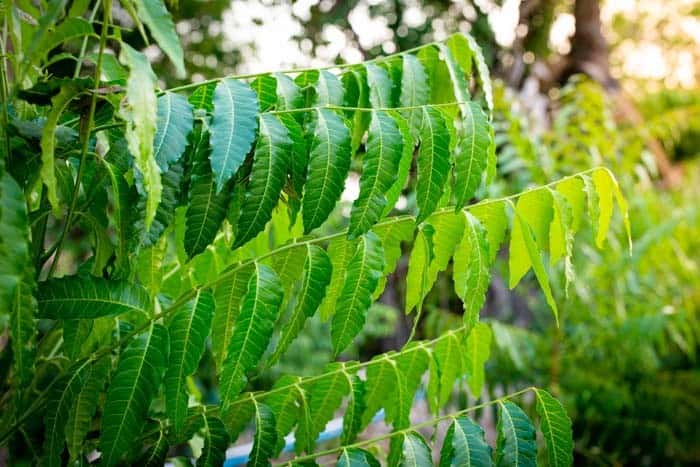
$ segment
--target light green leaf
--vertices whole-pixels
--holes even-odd
[[[461,209],[475,194],[481,183],[482,177],[486,168],[489,148],[492,143],[490,139],[488,119],[476,102],[471,102],[461,107],[463,115],[463,127],[454,157],[454,189],[456,209]]]
[[[557,183],[556,188],[557,192],[561,193],[566,199],[571,209],[572,218],[570,228],[574,235],[579,229],[584,216],[586,201],[586,194],[583,181],[578,177],[569,178]]]
[[[408,314],[417,306],[421,309],[423,300],[429,291],[433,284],[429,279],[429,266],[433,259],[434,254],[433,249],[433,237],[435,233],[433,226],[429,224],[425,224],[420,228],[413,246],[409,260],[406,281],[406,288],[405,313]]]
[[[440,111],[431,107],[425,107],[423,111],[423,117],[420,135],[420,144],[418,158],[418,173],[416,202],[418,207],[417,223],[423,222],[435,209],[443,193],[444,186],[447,181],[450,168],[449,145],[450,139],[445,120]]]
[[[156,244],[148,248],[140,250],[136,258],[136,273],[139,281],[149,292],[152,298],[159,293],[163,276],[162,269],[162,265],[167,249],[167,237],[162,237]]]
[[[191,146],[192,172],[188,193],[189,199],[185,216],[185,227],[184,244],[185,250],[190,258],[204,251],[208,245],[212,243],[227,213],[230,195],[227,189],[218,194],[208,158],[209,152],[209,138],[207,132],[202,127],[195,129],[193,136],[193,142]]]
[[[62,466],[61,455],[65,447],[65,438],[66,422],[71,408],[86,380],[91,370],[90,362],[86,361],[67,372],[59,381],[54,384],[49,392],[46,409],[45,430],[45,437],[43,449],[44,453],[41,465],[54,466]]]
[[[313,316],[323,299],[327,287],[331,279],[332,268],[330,259],[324,250],[314,245],[308,245],[308,249],[304,263],[301,287],[297,297],[297,302],[289,322],[285,326],[281,332],[280,338],[274,353],[270,360],[272,362],[277,361],[279,357],[285,353],[291,343],[301,331],[307,318]]]
[[[462,355],[463,349],[457,334],[448,330],[448,336],[439,340],[435,345],[434,350],[435,358],[438,364],[439,374],[439,386],[438,407],[442,407],[447,403],[451,396],[453,391],[455,382],[461,372],[462,366]]]
[[[254,271],[250,278],[247,290],[240,308],[240,312],[237,318],[232,337],[228,345],[228,350],[220,376],[221,412],[226,419],[231,404],[245,386],[246,382],[246,373],[257,366],[269,343],[279,311],[283,296],[282,285],[274,271],[268,266],[256,262]]]
[[[435,230],[433,237],[433,257],[428,269],[428,289],[432,288],[438,273],[445,270],[453,256],[458,244],[462,241],[465,222],[465,216],[460,213],[445,212],[433,215],[427,221]]]
[[[229,445],[229,437],[224,424],[219,418],[212,415],[202,414],[203,425],[200,433],[204,439],[204,444],[201,454],[196,463],[197,467],[218,467],[224,464],[226,457],[226,450]]]
[[[450,81],[453,88],[453,93],[457,102],[468,102],[470,98],[468,88],[468,84],[466,80],[464,72],[455,59],[450,48],[445,43],[438,43],[437,46],[440,53],[440,59],[444,62],[449,74]],[[469,111],[466,104],[462,104],[458,106],[464,118]],[[452,107],[445,109],[451,114],[457,109]]]
[[[490,263],[494,262],[505,236],[508,225],[508,218],[506,212],[506,204],[503,200],[496,202],[488,202],[474,205],[469,207],[469,212],[476,217],[486,230],[489,249],[489,255]]]
[[[214,91],[213,102],[214,108],[210,128],[211,136],[210,141],[212,150],[210,156],[210,161],[216,183],[216,192],[220,193],[228,180],[232,178],[242,164],[254,141],[257,128],[258,101],[254,91],[244,82],[227,78],[218,83]]]
[[[386,193],[391,187],[395,181],[403,149],[403,139],[396,122],[388,113],[381,111],[373,111],[371,119],[366,148],[366,153],[363,160],[363,168],[359,184],[360,192],[352,207],[348,232],[349,238],[354,238],[367,232],[381,217],[387,203]]]
[[[212,328],[211,345],[217,367],[220,373],[226,353],[234,331],[234,324],[238,318],[241,302],[246,293],[249,282],[255,268],[251,265],[239,269],[222,280],[218,282],[213,291],[215,303],[215,309]]]
[[[171,225],[175,217],[175,209],[179,206],[182,190],[181,186],[183,179],[183,171],[184,161],[180,160],[170,166],[167,172],[162,175],[162,190],[161,201],[158,207],[150,229],[145,232],[142,220],[138,220],[136,228],[142,232],[142,246],[150,247],[156,244],[165,230]],[[114,196],[122,196],[118,203],[124,203],[124,206],[128,206],[128,199],[129,191],[128,187],[120,186]],[[144,200],[139,200],[137,207],[137,211],[141,211],[145,209],[145,204]],[[125,232],[119,232],[120,235],[127,235],[131,230],[130,228]],[[117,221],[122,221],[122,216],[126,218],[121,212]],[[118,180],[118,184],[122,183]]]
[[[133,444],[138,438],[142,431],[148,415],[148,410],[152,400],[157,394],[167,364],[169,344],[167,330],[159,324],[152,324],[150,330],[132,339],[122,354],[116,371],[112,377],[105,401],[102,419],[102,430],[99,445],[102,453],[101,462],[105,465],[109,466],[118,464],[127,452],[131,452]]]
[[[484,430],[469,418],[465,416],[460,416],[453,421],[446,434],[441,451],[440,462],[440,467],[456,466],[463,467],[488,467],[493,465],[491,448],[486,442],[484,436]]]
[[[596,237],[596,244],[598,248],[602,248],[608,232],[613,209],[613,196],[622,215],[627,235],[629,248],[632,250],[631,233],[627,203],[619,187],[617,181],[609,170],[605,168],[601,168],[594,171],[592,175],[593,182],[598,196],[598,223]]]
[[[149,28],[151,33],[158,44],[163,51],[175,66],[177,77],[181,79],[185,77],[185,72],[183,51],[171,17],[162,0],[133,0],[137,7],[138,16]]]
[[[386,70],[372,63],[366,63],[365,67],[367,78],[367,82],[369,89],[369,102],[373,108],[389,108],[393,106],[391,100],[393,84]]]
[[[334,238],[330,241],[327,252],[331,260],[332,268],[332,272],[330,282],[326,290],[326,293],[319,309],[319,314],[322,321],[326,321],[335,313],[337,301],[345,283],[345,276],[348,264],[357,249],[358,239],[350,240],[343,236]]]
[[[288,110],[303,107],[304,102],[300,87],[295,83],[293,79],[286,75],[281,73],[275,73],[275,77],[277,81],[277,108],[281,110]]]
[[[187,138],[193,127],[193,110],[191,105],[183,95],[167,92],[158,97],[157,104],[157,126],[154,141],[154,157],[162,173],[167,172],[169,166],[178,161],[185,151],[187,144]]]
[[[514,466],[525,467],[535,467],[537,450],[535,429],[528,417],[520,408],[510,401],[499,402],[499,416],[497,428],[498,434],[496,453],[496,465],[500,467],[510,467]]]
[[[350,133],[340,117],[332,111],[327,109],[318,109],[315,128],[310,150],[308,171],[302,203],[302,212],[305,235],[322,224],[334,208],[344,188],[345,179],[349,170],[351,157],[350,148]]]
[[[519,197],[515,209],[517,218],[514,222],[511,235],[509,263],[510,275],[510,287],[513,288],[528,271],[533,264],[532,255],[539,257],[539,263],[542,263],[541,254],[546,248],[549,237],[549,228],[553,215],[551,194],[548,190],[537,189],[525,193]],[[527,248],[528,242],[533,243],[534,247],[532,252]]]
[[[433,466],[432,457],[429,447],[421,435],[415,432],[410,432],[403,435],[403,439],[400,466],[403,467],[426,467]]]
[[[518,253],[518,258],[526,258],[532,267],[538,282],[543,291],[546,301],[552,310],[558,325],[558,309],[552,293],[548,275],[542,258],[541,253],[535,240],[533,232],[530,226],[518,213],[516,208],[516,214],[514,222],[518,229],[518,238],[515,244],[511,240],[511,259],[515,251]],[[516,231],[514,226],[512,238],[515,236]],[[511,288],[518,284],[512,283]],[[513,277],[511,274],[511,282]]]
[[[344,91],[341,81],[332,73],[322,69],[318,74],[318,80],[316,84],[317,100],[317,105],[321,107],[331,105],[340,106],[344,106]]]
[[[68,106],[72,100],[82,92],[82,88],[75,84],[69,84],[62,87],[59,93],[52,97],[51,102],[51,108],[46,118],[40,139],[42,165],[40,171],[42,181],[46,187],[47,198],[52,207],[53,212],[56,217],[60,217],[61,207],[58,199],[57,188],[57,181],[55,173],[55,160],[56,132],[59,118]]]
[[[547,450],[550,467],[568,467],[572,465],[573,461],[572,450],[573,452],[572,424],[564,408],[561,403],[547,392],[541,389],[535,389],[536,403],[537,412],[540,417],[540,431],[542,432]]]
[[[410,425],[410,414],[415,394],[421,382],[422,377],[428,368],[430,355],[420,343],[409,343],[393,358],[396,362],[402,384],[403,384],[400,395],[397,391],[397,399],[387,411],[387,420],[394,423],[394,428],[405,428]]]
[[[485,381],[484,366],[490,355],[490,350],[492,337],[492,333],[490,327],[483,323],[477,323],[468,335],[464,347],[464,357],[463,361],[464,371],[467,377],[467,382],[473,397],[479,398]]]
[[[59,279],[52,279],[39,284],[37,295],[38,309],[37,317],[53,319],[93,319],[103,316],[112,316],[131,311],[135,311],[149,314],[152,307],[152,302],[147,291],[139,285],[125,281],[108,280],[91,276],[69,276]]]
[[[29,234],[27,208],[22,190],[9,173],[5,172],[0,178],[0,231],[0,309],[9,310],[13,308],[13,304],[17,299],[15,292],[26,272],[29,260],[29,251],[28,242]]]
[[[553,216],[552,223],[550,227],[550,265],[554,265],[559,259],[564,258],[565,282],[565,293],[568,294],[568,288],[570,283],[575,279],[572,261],[574,236],[574,232],[572,228],[573,216],[573,212],[572,208],[569,204],[566,197],[559,192],[554,190],[550,190],[553,202]]]
[[[126,131],[125,136],[136,167],[138,171],[137,184],[140,194],[146,198],[145,225],[145,230],[149,230],[161,199],[162,187],[160,171],[154,156],[154,143],[157,115],[156,78],[145,55],[135,50],[128,45],[124,43],[121,50],[120,59],[130,70],[127,82],[126,101],[120,108],[120,115],[126,122]]]
[[[385,265],[383,274],[374,293],[374,298],[377,299],[383,292],[386,284],[387,276],[395,271],[398,262],[402,255],[402,250],[401,246],[402,242],[409,242],[413,237],[415,225],[411,218],[406,218],[397,222],[394,218],[392,222],[379,224],[374,227],[373,231],[380,239],[384,249]]]
[[[82,385],[78,388],[79,392],[74,399],[73,405],[68,414],[65,429],[66,440],[71,459],[75,460],[84,454],[84,440],[92,425],[92,421],[96,411],[101,394],[107,379],[108,374],[111,369],[111,359],[107,357],[103,357],[97,361],[91,366],[88,374],[86,375]]]
[[[205,348],[205,343],[211,327],[214,307],[214,298],[210,292],[200,290],[194,298],[174,313],[167,326],[170,340],[170,358],[164,378],[166,414],[170,420],[175,433],[180,434],[184,428],[188,405],[189,396],[186,390],[186,378],[196,371]]]
[[[281,192],[284,185],[291,156],[291,146],[287,129],[274,114],[260,114],[260,134],[256,144],[253,164],[250,179],[247,185],[245,197],[238,220],[233,248],[238,248],[260,233],[272,216],[272,211],[277,204]]]
[[[347,347],[361,330],[365,321],[365,315],[372,302],[372,297],[384,268],[384,252],[380,240],[371,230],[361,238],[353,255],[348,262],[345,272],[345,280],[336,305],[336,311],[331,322],[331,337],[333,345],[334,354],[337,355]]]
[[[414,107],[428,104],[430,91],[427,75],[423,66],[416,56],[409,54],[402,55],[402,73],[400,103],[402,107]],[[423,115],[422,109],[419,108],[401,111],[408,122],[412,138],[417,140],[419,137]],[[411,143],[411,152],[414,147]]]
[[[491,113],[492,115],[494,106],[493,99],[493,94],[490,76],[486,62],[482,52],[481,48],[471,35],[466,34],[462,34],[466,39],[470,47],[477,71],[478,80],[484,95],[490,115]]]
[[[455,251],[453,259],[454,263],[453,277],[456,295],[462,300],[464,307],[464,322],[468,333],[478,320],[479,312],[484,304],[490,280],[489,244],[486,231],[477,218],[468,212],[464,212],[465,222],[464,234]]]
[[[349,393],[351,388],[348,382],[348,377],[344,374],[343,363],[335,362],[327,365],[322,376],[313,383],[308,395],[310,419],[302,418],[297,434],[298,450],[304,450],[308,452],[312,452],[319,434],[333,417],[336,409],[340,407],[343,397]],[[308,435],[300,437],[299,433],[305,433]],[[305,427],[306,423],[312,424]]]
[[[365,408],[362,418],[361,428],[367,426],[380,409],[384,408],[387,422],[393,424],[394,429],[404,428],[410,424],[408,417],[413,396],[409,398],[407,394],[403,375],[400,371],[397,362],[393,360],[393,355],[382,354],[373,358],[372,364],[367,367],[365,402]]]
[[[336,466],[341,467],[379,467],[380,463],[372,454],[365,450],[357,448],[345,448],[338,457]]]

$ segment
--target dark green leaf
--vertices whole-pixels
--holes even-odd
[[[267,405],[258,402],[254,400],[255,410],[255,423],[256,429],[252,448],[247,466],[256,467],[271,466],[270,459],[273,455],[275,450],[277,432],[276,434],[274,414]]]
[[[226,457],[226,450],[229,445],[229,437],[224,424],[219,418],[206,414],[202,414],[203,424],[201,432],[204,439],[204,444],[201,455],[197,460],[197,467],[219,467],[224,464]]]
[[[167,92],[158,97],[157,106],[157,126],[154,141],[154,156],[162,173],[167,172],[168,167],[179,160],[186,148],[188,135],[192,131],[193,123],[192,107],[185,97],[174,93]]]
[[[550,467],[568,467],[572,465],[573,461],[572,450],[573,452],[572,424],[564,408],[561,403],[547,392],[541,389],[535,389],[537,413],[540,417],[540,431],[542,432],[547,450]]]
[[[442,195],[450,170],[449,146],[450,138],[443,115],[436,108],[428,107],[423,109],[423,117],[420,135],[420,145],[418,157],[417,199],[418,211],[417,222],[423,221],[435,210]]]
[[[440,467],[456,466],[463,467],[488,467],[493,465],[491,448],[486,442],[484,438],[484,431],[481,427],[466,416],[460,416],[454,420],[447,432],[442,447],[440,459]]]
[[[537,450],[535,429],[528,417],[519,407],[510,401],[499,403],[498,436],[496,451],[496,465],[500,467],[513,466],[532,467],[536,465]]]

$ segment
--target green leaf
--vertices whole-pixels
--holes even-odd
[[[277,92],[277,80],[274,76],[267,74],[261,75],[254,79],[251,85],[257,96],[259,103],[261,112],[267,112],[273,107],[274,107],[278,99]]]
[[[343,236],[333,238],[330,242],[327,251],[328,255],[331,260],[332,270],[330,282],[326,290],[326,293],[319,309],[319,314],[322,321],[328,320],[336,311],[337,300],[340,295],[345,283],[345,276],[348,264],[357,249],[358,239],[350,240]]]
[[[437,47],[440,53],[440,58],[446,66],[453,89],[453,94],[457,102],[468,102],[470,98],[468,88],[468,84],[466,80],[464,72],[455,59],[450,48],[445,43],[438,43]],[[461,104],[459,108],[463,116],[466,118],[469,111],[466,104]],[[450,113],[456,109],[452,107],[445,109]],[[439,85],[444,85],[444,83],[439,83]]]
[[[402,55],[402,73],[400,103],[402,107],[412,107],[423,106],[429,102],[430,90],[426,73],[424,67],[414,55],[407,54]],[[413,139],[419,138],[423,115],[422,109],[418,108],[417,109],[403,110],[402,112],[407,121]]]
[[[498,436],[496,451],[496,466],[505,466],[535,467],[537,450],[535,429],[528,417],[520,408],[510,401],[499,402],[499,416],[497,428]]]
[[[85,36],[94,36],[94,31],[91,24],[83,18],[77,17],[69,17],[55,27],[45,39],[39,50],[46,54],[65,42]]]
[[[276,435],[274,414],[269,407],[254,400],[255,412],[255,422],[256,428],[253,445],[247,465],[254,467],[271,466],[269,459],[273,456],[276,443]]]
[[[573,211],[565,196],[554,190],[550,190],[553,202],[553,217],[549,232],[550,258],[550,265],[554,265],[559,259],[564,258],[565,282],[565,293],[568,293],[568,286],[574,279],[574,273],[572,261],[574,236],[572,228],[573,216]]]
[[[41,149],[41,159],[42,163],[40,173],[42,181],[46,187],[47,198],[52,207],[53,212],[56,217],[60,217],[61,207],[58,199],[57,188],[57,181],[55,173],[55,160],[56,132],[59,118],[68,106],[72,100],[82,92],[82,88],[76,84],[72,83],[62,87],[59,93],[54,96],[51,100],[51,109],[48,114],[42,131],[40,143]]]
[[[141,455],[137,461],[137,465],[144,467],[159,467],[165,464],[165,462],[170,446],[167,436],[163,430],[159,430],[158,437],[154,443]]]
[[[140,435],[148,415],[148,410],[152,400],[156,395],[167,365],[169,344],[167,330],[162,325],[152,324],[150,330],[133,338],[122,354],[116,371],[112,377],[104,405],[102,420],[102,430],[99,445],[102,453],[101,462],[105,465],[109,466],[118,464],[127,452],[131,451],[133,444]]]
[[[490,355],[490,350],[492,338],[492,333],[490,327],[483,323],[477,323],[468,335],[465,343],[463,364],[469,388],[474,398],[479,398],[485,381],[484,366]]]
[[[548,274],[545,267],[542,255],[543,248],[542,244],[547,242],[549,225],[552,217],[552,208],[551,193],[546,190],[536,190],[527,193],[519,198],[515,210],[514,226],[511,235],[509,266],[510,270],[510,288],[515,287],[524,274],[532,267],[538,282],[543,291],[546,300],[553,312],[558,324],[558,315],[557,306],[550,287]]]
[[[365,450],[358,448],[345,448],[338,457],[336,466],[341,467],[379,467],[380,463],[372,454]]]
[[[461,213],[446,212],[433,215],[427,221],[435,230],[433,237],[433,256],[428,269],[428,289],[432,288],[439,272],[446,270],[448,265],[454,254],[455,250],[463,237],[465,221],[465,216]]]
[[[103,279],[92,276],[68,276],[60,279],[52,279],[39,284],[37,295],[38,309],[37,317],[53,319],[93,319],[104,316],[112,316],[131,311],[135,311],[149,314],[153,306],[148,292],[139,285],[125,281]]]
[[[486,442],[484,436],[484,430],[469,418],[464,415],[455,419],[448,430],[445,437],[442,448],[440,458],[440,467],[456,466],[465,467],[488,467],[493,465],[491,448]]]
[[[406,288],[405,313],[408,314],[417,306],[421,309],[423,300],[429,291],[433,284],[429,279],[429,266],[434,257],[433,246],[433,238],[435,231],[432,225],[426,224],[420,228],[413,246],[409,260],[406,281]]]
[[[9,310],[13,308],[13,304],[17,299],[15,292],[25,274],[29,259],[29,253],[28,242],[29,234],[27,212],[27,208],[22,190],[9,173],[5,172],[0,178],[0,231],[0,309]]]
[[[352,444],[355,440],[359,432],[362,428],[362,416],[366,409],[366,385],[364,381],[354,374],[351,378],[346,372],[345,374],[351,387],[350,396],[343,418],[343,423],[341,439],[341,445],[347,445]]]
[[[238,220],[235,240],[233,245],[234,249],[244,244],[261,232],[272,216],[272,211],[276,205],[285,182],[292,149],[287,129],[274,114],[261,114],[259,123],[260,135],[257,141],[251,175],[246,190],[245,199],[241,206],[241,210]]]
[[[400,371],[403,376],[407,394],[408,394],[412,400],[421,382],[422,378],[429,366],[431,356],[428,350],[421,343],[413,342],[407,344],[395,358]]]
[[[381,111],[372,111],[367,143],[359,185],[360,192],[352,207],[348,232],[349,238],[354,238],[367,232],[381,217],[387,203],[385,194],[391,187],[395,181],[403,149],[403,139],[396,122],[388,113]]]
[[[241,302],[246,293],[249,282],[255,268],[251,265],[237,270],[217,283],[213,291],[215,303],[215,309],[211,334],[211,344],[217,368],[221,369],[234,329],[234,325],[239,314]]]
[[[547,392],[541,389],[535,389],[536,403],[536,408],[537,412],[540,417],[540,430],[543,435],[548,454],[549,464],[552,467],[570,467],[573,463],[573,458],[572,453],[573,449],[572,428],[572,424],[564,408],[561,403]]]
[[[575,233],[579,230],[584,214],[586,202],[586,193],[584,190],[584,182],[578,177],[569,178],[557,183],[556,190],[565,197],[571,209],[572,218],[570,227],[573,233]]]
[[[428,46],[421,49],[417,55],[427,74],[431,92],[429,103],[436,104],[446,104],[456,102],[453,86],[446,86],[445,83],[450,83],[451,79],[448,68],[443,60],[441,60],[438,50],[435,46]]]
[[[386,70],[372,63],[365,64],[365,69],[367,77],[367,82],[369,89],[369,102],[373,108],[388,108],[392,107],[392,98],[391,100],[393,84]]]
[[[464,212],[465,222],[464,234],[454,253],[454,266],[453,277],[456,295],[463,301],[464,313],[463,318],[468,333],[478,321],[479,313],[485,301],[490,279],[489,245],[486,231],[477,218],[468,212]]]
[[[242,302],[227,352],[220,378],[221,410],[222,416],[226,418],[231,404],[245,386],[246,382],[246,373],[257,366],[269,343],[279,311],[283,296],[281,281],[270,267],[256,262],[254,271],[249,280],[247,290]]]
[[[376,355],[372,360],[372,364],[367,367],[365,402],[365,409],[363,414],[361,427],[367,426],[380,409],[384,407],[388,422],[393,424],[395,429],[402,428],[408,426],[408,422],[404,404],[406,403],[405,390],[405,382],[396,362],[387,354]],[[411,396],[408,406],[412,400]]]
[[[135,188],[129,186],[124,176],[124,172],[115,164],[105,161],[104,166],[109,176],[112,187],[113,194],[112,198],[113,202],[113,208],[112,212],[113,222],[117,235],[117,247],[115,250],[116,259],[115,264],[115,277],[120,278],[128,277],[130,248],[133,238],[133,202],[137,197]],[[154,221],[153,230],[158,229]]]
[[[317,100],[316,104],[321,107],[330,105],[341,106],[344,104],[344,91],[341,81],[332,73],[325,70],[321,70],[318,75],[318,80],[316,84]]]
[[[302,212],[305,234],[307,234],[322,224],[334,208],[343,190],[345,179],[349,170],[351,157],[350,148],[350,133],[340,117],[329,109],[318,109],[315,128],[310,150],[308,171],[302,203]]]
[[[333,417],[336,409],[340,407],[343,397],[349,393],[351,388],[348,382],[348,378],[344,373],[343,363],[334,362],[327,365],[324,369],[324,373],[315,380],[309,392],[309,419],[302,418],[297,434],[298,449],[312,452],[319,434]],[[299,433],[306,433],[306,436],[300,437]],[[310,426],[304,427],[308,422]]]
[[[185,77],[185,72],[183,51],[171,17],[162,0],[133,0],[137,7],[138,17],[148,26],[153,37],[164,52],[175,66],[177,77],[181,79]]]
[[[300,377],[288,375],[282,375],[275,383],[270,393],[265,399],[266,405],[272,410],[276,424],[277,440],[275,450],[273,455],[278,455],[284,447],[285,443],[284,437],[292,431],[299,418],[301,407],[298,405],[302,396],[300,387],[296,385],[301,379]]]
[[[347,347],[361,330],[364,325],[366,313],[372,302],[372,297],[384,268],[384,252],[380,240],[371,230],[361,238],[353,255],[347,265],[343,287],[337,301],[336,310],[331,323],[331,338],[333,345],[334,354],[337,355]]]
[[[475,216],[486,230],[489,249],[489,256],[490,264],[494,262],[505,236],[508,225],[508,217],[506,213],[506,203],[503,201],[487,202],[474,205],[469,207],[469,212]]]
[[[435,358],[438,364],[439,374],[439,394],[437,402],[439,407],[443,407],[451,397],[454,387],[455,382],[461,372],[462,366],[462,346],[458,337],[454,332],[450,331],[447,337],[441,339],[435,344],[434,351]]]
[[[183,95],[167,92],[158,97],[157,104],[157,126],[154,141],[154,157],[162,173],[165,173],[170,165],[178,161],[185,151],[187,144],[187,138],[193,127],[193,110],[191,105]]]
[[[91,370],[90,362],[86,361],[75,367],[53,385],[49,392],[46,408],[44,451],[44,456],[42,460],[42,465],[53,466],[62,466],[61,455],[65,446],[65,436],[66,422],[71,408],[86,380]]]
[[[180,308],[171,318],[167,325],[170,343],[170,358],[164,379],[166,414],[170,420],[175,433],[180,434],[184,428],[188,405],[189,396],[186,390],[186,378],[196,371],[205,348],[205,343],[211,327],[214,304],[214,298],[210,292],[200,290],[192,300]]]
[[[396,179],[389,189],[385,191],[386,204],[384,209],[383,216],[388,215],[394,208],[407,182],[413,158],[413,154],[415,147],[414,139],[411,135],[411,131],[408,126],[408,121],[395,112],[390,113],[394,119],[398,126],[403,141],[401,157],[398,164],[397,175]]]
[[[491,144],[487,118],[477,103],[470,102],[460,107],[463,114],[463,127],[454,158],[454,189],[456,209],[461,209],[473,197],[481,182],[483,174],[486,168],[489,148]]]
[[[332,267],[330,259],[323,249],[314,245],[309,245],[304,263],[301,287],[297,297],[297,302],[289,322],[281,331],[280,338],[274,353],[270,360],[277,361],[279,357],[285,353],[291,343],[300,333],[307,318],[313,316],[323,299],[327,287],[331,279]]]
[[[468,41],[464,34],[457,33],[450,36],[445,40],[445,44],[450,51],[453,58],[467,79],[472,75],[472,63],[473,55]]]
[[[301,199],[304,185],[306,178],[308,158],[306,141],[305,141],[301,125],[291,114],[278,114],[278,117],[287,129],[288,135],[291,141],[291,156],[288,168],[290,183],[286,188],[289,193],[288,203],[294,203],[294,220],[298,212],[300,199]]]
[[[357,108],[371,109],[370,98],[371,91],[367,81],[367,71],[362,67],[353,67],[342,75],[342,82],[345,87],[345,105]],[[370,116],[368,112],[362,111],[346,111],[346,118],[350,119],[351,125],[351,152],[355,153],[361,144],[370,122]],[[376,89],[375,92],[375,98],[376,100]]]
[[[257,128],[258,101],[254,91],[244,82],[228,78],[218,83],[214,92],[213,101],[214,109],[210,128],[211,136],[210,141],[212,150],[210,156],[211,165],[216,183],[216,192],[220,193],[228,180],[232,178],[242,164],[254,141]]]
[[[33,268],[28,267],[22,280],[15,287],[8,328],[10,334],[13,359],[13,365],[17,379],[18,387],[30,383],[34,368],[34,362],[36,351],[36,322],[35,317],[37,310],[37,302],[34,296],[36,286]]]
[[[418,156],[418,175],[416,200],[418,207],[417,223],[423,222],[435,209],[443,193],[444,186],[448,178],[450,167],[449,144],[450,138],[443,115],[436,108],[426,107],[423,111],[423,117],[420,135],[420,144]]]
[[[101,394],[106,382],[108,374],[111,369],[111,358],[103,357],[94,363],[78,389],[79,393],[75,396],[72,407],[68,414],[65,429],[66,440],[71,459],[75,460],[80,458],[84,453],[84,440],[91,428],[93,418],[95,414]]]
[[[143,231],[142,241],[142,245],[146,247],[150,247],[156,244],[165,230],[172,224],[175,217],[175,211],[180,203],[181,190],[181,186],[183,179],[183,161],[181,160],[171,165],[166,173],[162,175],[162,182],[163,188],[161,198],[161,202],[158,207],[150,229],[145,231],[140,221],[137,221],[137,230]],[[145,206],[140,199],[137,207],[137,211],[142,211]],[[115,195],[128,195],[128,186],[126,191],[115,193]],[[124,198],[118,201],[128,206],[128,198]],[[119,235],[125,235],[121,231]],[[120,186],[119,190],[124,189]]]
[[[426,467],[433,466],[432,457],[429,447],[421,435],[416,432],[410,432],[403,435],[402,450],[401,452],[400,467]]]
[[[197,467],[219,467],[225,463],[226,457],[226,450],[229,445],[229,437],[224,424],[219,418],[208,414],[202,415],[203,423],[201,433],[204,439],[204,444],[201,454],[196,463]]]
[[[209,139],[205,129],[199,128],[193,132],[193,142],[191,147],[193,164],[190,185],[188,193],[189,199],[185,216],[185,229],[184,244],[185,250],[190,258],[204,251],[208,245],[212,243],[227,213],[230,196],[228,189],[218,194],[208,158],[209,150]]]
[[[293,79],[286,75],[281,73],[275,73],[275,77],[277,81],[277,108],[280,110],[287,110],[299,108],[304,106],[304,102],[302,93],[300,87],[295,83]]]
[[[149,230],[161,198],[162,186],[160,172],[154,156],[154,139],[156,131],[157,110],[156,87],[156,78],[145,55],[133,49],[123,42],[119,59],[128,66],[130,70],[127,82],[126,97],[126,104],[121,106],[120,115],[126,122],[126,129],[125,136],[136,167],[138,171],[137,184],[140,194],[146,198],[145,230]]]

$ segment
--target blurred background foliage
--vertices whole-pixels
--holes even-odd
[[[611,223],[617,230],[603,251],[593,248],[593,240],[576,242],[572,268],[576,278],[567,289],[563,282],[556,287],[561,325],[557,329],[533,279],[510,292],[503,278],[507,277],[507,261],[500,260],[482,317],[493,318],[494,347],[487,371],[488,390],[493,398],[526,385],[545,386],[561,397],[574,422],[576,464],[585,465],[699,465],[700,457],[700,365],[698,361],[700,285],[700,4],[691,0],[495,0],[463,1],[435,0],[304,0],[292,3],[276,1],[171,0],[189,74],[194,81],[225,75],[351,62],[404,50],[462,31],[471,33],[482,46],[497,84],[495,120],[499,176],[483,197],[514,193],[596,165],[606,165],[616,174],[630,203],[634,248],[629,254],[620,221]],[[403,314],[404,283],[390,278],[387,290],[370,313],[370,323],[346,357],[368,359],[378,352],[400,347],[413,325]],[[332,358],[326,323],[313,319],[280,365],[260,375],[256,384],[264,388],[281,373],[311,374]],[[460,318],[461,306],[450,294],[451,280],[449,267],[426,300],[427,312],[417,330],[424,337],[433,337]],[[169,64],[154,47],[146,47],[164,87],[180,84]],[[133,44],[141,40],[124,11],[114,12]],[[404,256],[394,276],[403,277],[407,263]],[[396,209],[411,207],[412,199],[401,199]],[[205,395],[211,383],[204,378],[199,384]],[[346,200],[354,200],[353,186],[348,186]],[[591,236],[591,229],[584,226],[580,234]],[[469,402],[456,397],[457,407]],[[78,241],[73,254],[81,254]],[[564,278],[562,270],[551,276]]]

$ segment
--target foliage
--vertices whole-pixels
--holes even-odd
[[[479,46],[468,36],[456,35],[440,42],[358,64],[250,77],[227,77],[160,91],[146,56],[121,40],[107,0],[92,9],[101,15],[98,44],[88,29],[66,39],[86,43],[74,60],[84,63],[88,44],[95,44],[94,68],[84,75],[79,65],[71,77],[50,74],[48,50],[36,48],[46,36],[86,15],[86,1],[66,10],[59,1],[40,11],[29,5],[8,8],[4,17],[15,52],[2,68],[3,114],[0,240],[3,319],[12,353],[3,352],[2,442],[12,459],[51,464],[86,462],[95,448],[105,466],[128,462],[161,463],[172,450],[200,444],[191,454],[202,465],[220,464],[226,449],[252,421],[255,429],[250,465],[266,465],[280,453],[282,437],[294,430],[299,464],[337,453],[343,463],[377,464],[372,453],[357,448],[377,443],[375,438],[348,445],[381,408],[391,428],[390,464],[423,465],[431,463],[431,448],[417,429],[452,422],[451,435],[443,446],[441,464],[458,463],[465,453],[492,460],[480,429],[464,414],[488,407],[499,407],[499,435],[493,459],[498,464],[533,464],[537,449],[533,422],[512,400],[530,391],[537,397],[545,447],[553,465],[569,465],[572,446],[568,418],[561,405],[542,390],[529,387],[455,412],[441,414],[459,381],[466,380],[474,398],[480,399],[493,328],[479,320],[493,261],[510,225],[511,287],[532,269],[556,318],[558,314],[548,264],[570,259],[575,223],[568,211],[593,220],[598,247],[606,239],[614,200],[627,227],[627,207],[610,170],[591,168],[521,193],[465,204],[492,182],[496,163],[491,128],[493,100],[490,81]],[[270,390],[254,391],[254,379],[285,352],[309,317],[329,322],[333,357],[343,356],[365,326],[367,314],[397,266],[402,244],[411,242],[407,291],[417,324],[424,300],[442,272],[455,263],[455,294],[464,301],[464,323],[430,340],[412,340],[401,351],[381,354],[368,361],[331,361],[321,373],[306,377],[282,376]],[[123,3],[142,35],[147,30],[179,71],[183,59],[167,9],[159,1]],[[316,438],[347,397],[344,444],[326,451],[316,450]],[[331,225],[353,163],[362,159],[359,192],[348,215]],[[413,426],[410,415],[414,397],[426,374],[428,403],[436,418]],[[214,372],[218,399],[203,400],[193,374]],[[398,194],[414,196],[416,207],[409,215],[391,215]],[[79,241],[70,238],[79,228],[89,233]],[[121,65],[106,50],[118,47]]]

